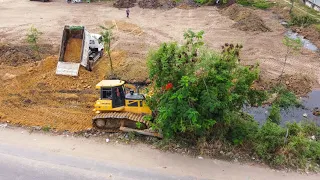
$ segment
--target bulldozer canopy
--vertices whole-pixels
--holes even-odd
[[[112,87],[121,86],[126,82],[119,80],[104,80],[100,81],[96,86],[96,89],[100,89],[102,87]]]

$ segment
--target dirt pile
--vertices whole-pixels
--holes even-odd
[[[5,45],[0,45],[0,64],[5,65],[14,66],[18,66],[24,64],[41,60],[41,59],[38,58],[36,53],[27,45],[23,45],[15,46],[17,45],[3,44]],[[53,48],[52,45],[39,44],[40,50],[40,54],[44,55],[45,56],[57,53],[58,49],[57,48]]]
[[[81,56],[82,43],[82,39],[70,38],[68,41],[65,52],[64,57],[64,61],[67,62],[73,62],[77,63],[80,62]]]
[[[113,5],[114,7],[119,8],[129,8],[134,7],[134,6],[137,1],[135,0],[117,0]]]
[[[161,6],[161,5],[158,0],[142,0],[138,2],[138,4],[140,8],[144,8],[155,9]]]
[[[251,9],[240,6],[238,4],[234,4],[222,10],[222,14],[228,16],[228,17],[237,22],[231,27],[239,29],[243,31],[249,31],[266,32],[271,31],[271,29],[265,25],[264,21],[257,15]]]
[[[125,21],[106,21],[105,24],[107,27],[115,26],[116,29],[120,31],[126,32],[127,33],[131,33],[135,35],[142,35],[144,31],[143,30],[143,29],[135,24],[130,23]]]
[[[287,87],[287,89],[293,92],[298,96],[305,96],[310,92],[312,91],[312,88],[315,83],[316,85],[316,81],[309,77],[305,75],[300,74],[296,74],[288,75],[287,74],[283,76],[281,82],[283,84]],[[266,77],[262,77],[259,81],[254,84],[254,88],[256,89],[263,90],[270,90],[278,84],[280,83],[280,79],[267,79]]]
[[[91,118],[95,115],[92,111],[94,103],[97,99],[99,95],[94,86],[105,77],[109,70],[109,62],[107,58],[100,59],[94,68],[92,72],[90,72],[81,67],[79,73],[79,77],[59,76],[55,74],[58,56],[50,56],[39,62],[26,64],[16,67],[3,65],[0,66],[0,84],[3,86],[0,89],[0,113],[1,115],[0,122],[8,122],[19,125],[47,127],[58,130],[81,131],[91,128]],[[125,51],[112,51],[113,66],[117,76],[124,80],[134,82],[146,80],[147,76],[147,71],[144,59],[139,60],[128,56]]]

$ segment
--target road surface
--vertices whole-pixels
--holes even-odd
[[[260,167],[207,159],[197,159],[176,154],[166,153],[149,147],[145,145],[126,145],[118,144],[112,138],[108,144],[104,138],[79,138],[68,136],[56,136],[51,134],[35,133],[30,133],[24,129],[16,128],[12,129],[8,128],[0,128],[0,180],[55,180],[59,179],[74,180],[94,180],[117,179],[122,180],[132,179],[136,180],[151,179],[161,179],[165,180],[178,179],[215,179],[260,180],[258,179],[273,180],[293,180],[297,179],[310,180],[319,180],[320,175],[314,174],[310,175],[295,173],[289,173],[268,169],[270,168]]]

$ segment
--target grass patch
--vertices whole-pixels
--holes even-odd
[[[294,106],[300,106],[301,104],[294,93],[287,89],[286,86],[282,85],[277,85],[279,86],[274,87],[272,91],[271,90],[272,95],[273,93],[277,93],[277,97],[273,103],[274,104],[275,104],[282,108],[288,108]]]
[[[43,129],[42,130],[45,132],[49,132],[51,128],[50,126],[45,126],[41,128]]]
[[[291,19],[289,23],[289,25],[294,26],[307,27],[313,24],[317,23],[317,20],[309,15],[299,15],[291,14]]]
[[[264,0],[237,0],[237,3],[242,5],[245,6],[249,6],[254,7],[260,9],[266,9],[271,8],[274,4],[274,3]]]

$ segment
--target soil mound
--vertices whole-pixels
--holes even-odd
[[[134,7],[134,6],[137,1],[138,0],[117,0],[113,5],[114,7],[119,8],[129,8]]]
[[[3,45],[0,45],[0,64],[12,66],[18,66],[24,64],[41,60],[37,55],[30,47],[31,46],[23,45],[16,45],[7,44]],[[53,48],[52,45],[41,44],[40,46],[39,44],[40,50],[40,56],[45,56],[54,54],[58,52],[58,49]]]
[[[158,0],[142,0],[138,2],[138,4],[140,8],[144,8],[155,9],[161,6]]]
[[[73,62],[77,63],[80,62],[81,54],[82,44],[82,40],[80,39],[73,38],[69,39],[67,44],[65,53],[64,57],[64,61],[69,62]]]
[[[287,74],[283,76],[281,82],[283,84],[287,87],[287,89],[293,92],[298,96],[303,97],[301,96],[306,96],[308,93],[312,91],[312,88],[315,83],[316,85],[316,81],[309,77],[305,75],[301,74],[295,74],[289,75]],[[265,90],[270,90],[277,85],[280,81],[280,79],[268,79],[263,77],[262,79],[254,84],[254,86],[256,89]]]
[[[222,10],[222,14],[228,16],[228,17],[236,22],[232,27],[239,29],[243,31],[251,31],[266,32],[271,31],[271,29],[265,25],[264,21],[250,9],[246,8],[236,4],[234,4]]]

